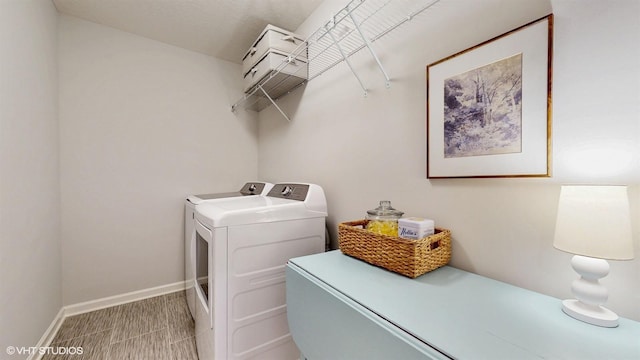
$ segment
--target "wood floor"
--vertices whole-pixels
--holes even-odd
[[[52,341],[51,347],[82,347],[82,355],[74,354],[45,354],[42,360],[144,360],[148,359],[159,360],[198,360],[195,344],[194,323],[190,316],[183,291],[169,294],[66,318]]]

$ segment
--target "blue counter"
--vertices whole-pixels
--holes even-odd
[[[618,328],[603,328],[578,321],[564,314],[561,309],[561,300],[451,267],[446,266],[413,279],[408,278],[368,264],[337,251],[291,259],[287,268],[287,303],[290,327],[299,348],[310,360],[333,359],[388,359],[390,355],[395,358],[472,359],[630,359],[640,359],[640,323],[622,317]]]

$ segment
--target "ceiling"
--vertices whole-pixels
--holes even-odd
[[[239,64],[243,56],[267,24],[271,24],[289,30],[295,30],[318,6],[323,0],[52,0],[59,12],[115,28],[152,39],[216,57]]]

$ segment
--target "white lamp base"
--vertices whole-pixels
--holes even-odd
[[[612,311],[602,306],[606,301],[608,297],[608,291],[603,285],[599,283],[599,279],[607,275],[610,270],[607,260],[578,255],[574,255],[571,261],[573,269],[582,276],[572,283],[572,291],[576,299],[564,300],[562,309],[565,313],[574,318],[587,323],[603,327],[618,327],[618,316]]]
[[[619,316],[607,308],[600,306],[594,306],[583,303],[581,301],[572,299],[562,301],[562,310],[568,315],[574,318],[587,323],[603,327],[616,327],[619,325],[618,320]]]

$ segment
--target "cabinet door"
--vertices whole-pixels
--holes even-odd
[[[370,360],[407,359],[450,359],[441,353],[392,324],[299,268],[294,264],[289,263],[286,270],[287,310],[290,330],[297,345],[307,359],[314,360],[366,359]]]

